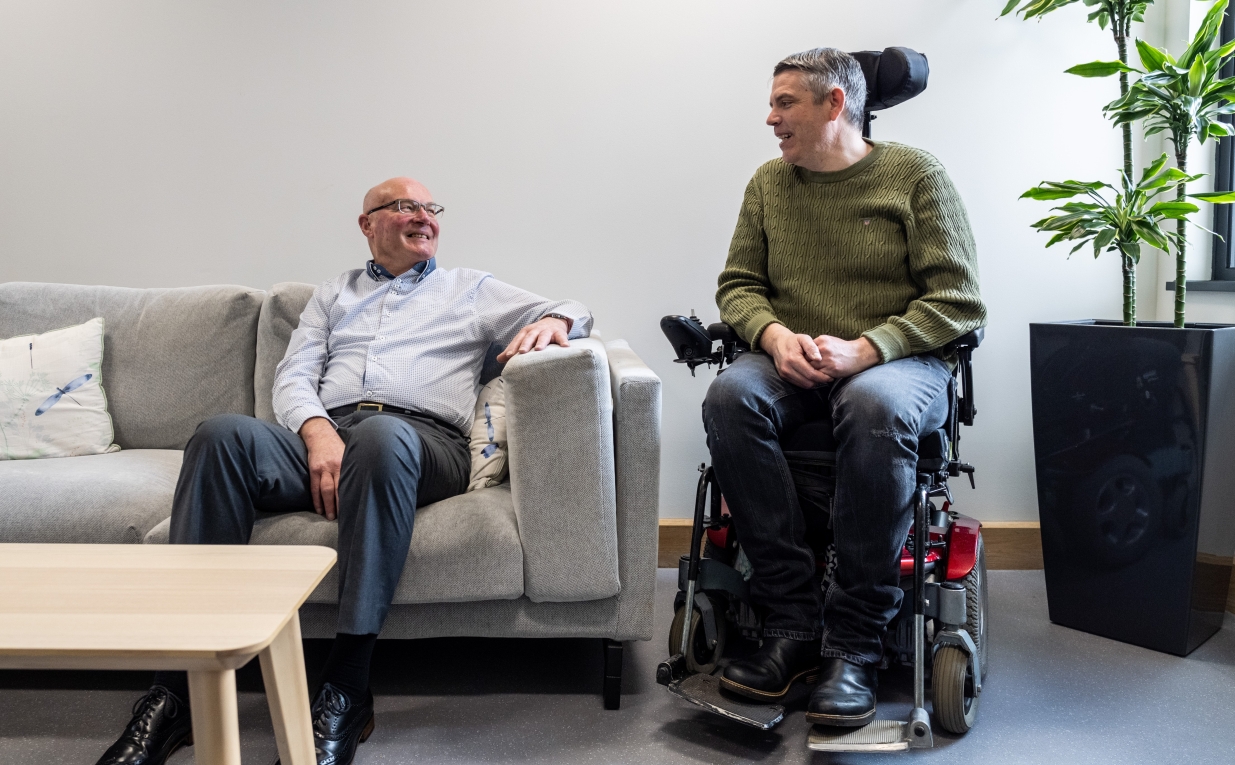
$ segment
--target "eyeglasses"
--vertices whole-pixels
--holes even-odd
[[[389,208],[401,214],[414,214],[422,209],[432,216],[436,217],[442,214],[445,210],[442,206],[435,203],[423,203],[415,200],[405,199],[398,199],[386,204],[379,206],[367,211],[365,214],[368,215],[380,210]]]

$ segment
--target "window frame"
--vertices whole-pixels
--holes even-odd
[[[1211,280],[1217,282],[1235,282],[1235,215],[1231,204],[1214,205],[1212,259]],[[1214,191],[1221,192],[1235,190],[1235,136],[1218,138],[1214,172]],[[1235,19],[1229,6],[1224,15],[1220,33],[1220,46],[1235,39]],[[1224,78],[1235,76],[1235,61],[1228,60],[1221,69],[1220,76]],[[1221,118],[1230,125],[1235,123],[1229,114]]]

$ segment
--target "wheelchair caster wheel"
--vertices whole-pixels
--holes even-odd
[[[955,734],[964,734],[974,725],[978,709],[978,700],[974,688],[974,680],[969,659],[966,653],[953,645],[940,647],[934,658],[931,685],[934,715],[942,729]]]
[[[716,646],[708,648],[702,625],[702,620],[699,610],[691,609],[690,633],[687,652],[685,658],[687,669],[693,673],[709,674],[715,669],[717,662],[724,652],[726,637],[726,626],[724,618],[717,619],[717,629]],[[676,611],[669,632],[669,651],[671,655],[677,655],[681,648],[682,632],[686,609],[684,605]]]

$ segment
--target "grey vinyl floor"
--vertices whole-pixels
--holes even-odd
[[[1226,627],[1187,658],[1171,657],[1049,624],[1042,572],[993,571],[990,575],[991,666],[976,727],[960,740],[937,734],[935,750],[892,755],[826,755],[805,749],[807,730],[800,700],[777,729],[766,733],[728,723],[675,699],[653,681],[655,664],[664,658],[674,571],[658,572],[657,634],[652,642],[627,644],[622,709],[605,712],[598,694],[602,670],[599,640],[481,640],[381,641],[374,663],[377,730],[358,752],[357,765],[412,763],[870,763],[894,761],[975,763],[1235,763],[1235,621],[1228,615]],[[128,720],[130,706],[150,679],[144,673],[0,671],[0,765],[92,764]],[[266,765],[277,755],[256,663],[240,671],[240,722],[244,762]],[[880,716],[896,716],[909,708],[910,676],[885,672],[880,692]],[[326,641],[309,641],[305,651],[311,679],[325,658]],[[191,747],[172,757],[174,765],[192,763]]]

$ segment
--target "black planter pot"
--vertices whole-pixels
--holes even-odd
[[[1030,325],[1032,400],[1038,495],[1049,611],[1051,622],[1179,656],[1188,654],[1221,627],[1235,550],[1235,325],[1190,324],[1180,329],[1163,322],[1147,322],[1135,327],[1093,320]]]

